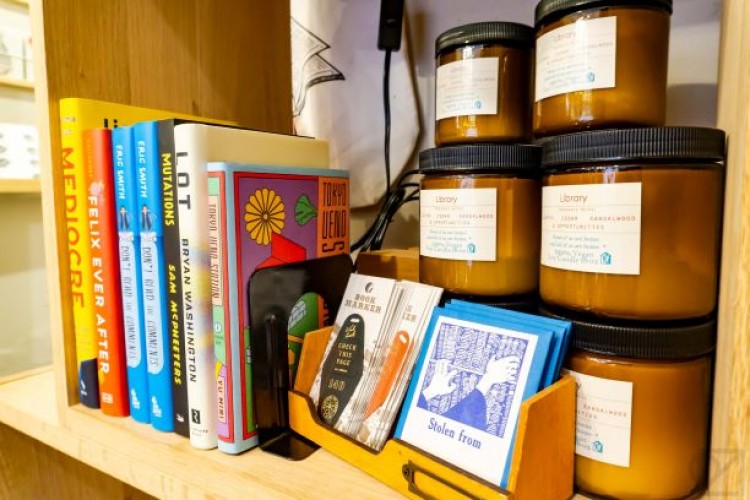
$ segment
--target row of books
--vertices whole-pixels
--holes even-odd
[[[60,101],[62,144],[61,170],[69,261],[69,275],[81,402],[110,415],[131,416],[158,429],[189,436],[192,446],[203,449],[218,448],[236,454],[257,444],[250,375],[249,316],[246,291],[251,274],[259,268],[347,252],[349,247],[348,220],[348,178],[345,172],[328,170],[328,144],[312,139],[260,132],[164,111],[70,97]]]

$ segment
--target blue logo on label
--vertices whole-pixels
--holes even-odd
[[[469,243],[467,247],[467,251],[472,254],[476,253],[476,245],[473,243]]]
[[[600,256],[600,260],[601,264],[607,265],[611,265],[612,263],[612,255],[608,252],[603,252]]]
[[[596,76],[594,72],[590,71],[586,76],[588,82],[594,82],[596,78]]]
[[[480,100],[476,100],[474,104],[475,109],[480,110],[482,106],[482,102]]]
[[[595,441],[592,446],[593,446],[594,451],[598,453],[603,453],[603,443],[602,443],[599,441]]]

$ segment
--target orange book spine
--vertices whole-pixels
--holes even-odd
[[[106,414],[116,416],[129,416],[129,403],[125,360],[124,329],[121,294],[118,239],[116,216],[112,154],[111,131],[107,129],[91,129],[83,133],[86,174],[87,204],[91,242],[91,256],[97,348],[99,391],[102,411]]]

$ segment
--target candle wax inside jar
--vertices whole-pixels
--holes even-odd
[[[712,313],[716,301],[722,183],[723,177],[719,169],[707,166],[681,167],[667,165],[641,168],[614,167],[584,172],[564,172],[547,175],[543,182],[545,186],[613,184],[642,182],[640,249],[640,271],[638,275],[612,274],[577,271],[541,266],[540,277],[540,293],[545,302],[572,309],[589,311],[602,316],[641,319],[677,319],[703,316]]]
[[[709,356],[686,361],[645,361],[610,357],[577,350],[570,358],[569,365],[574,372],[610,380],[628,381],[633,383],[633,395],[629,468],[613,465],[577,455],[575,464],[576,486],[582,490],[599,495],[617,498],[681,498],[689,495],[704,486],[706,474],[711,377],[711,361]]]
[[[445,288],[449,292],[472,295],[495,296],[524,294],[536,291],[538,280],[540,205],[540,189],[538,180],[511,176],[468,174],[464,175],[425,176],[422,181],[421,190],[492,188],[497,189],[496,236],[496,261],[454,260],[420,256],[420,282]]]
[[[559,28],[594,19],[615,16],[616,20],[615,86],[610,88],[598,88],[560,93],[535,102],[533,109],[533,128],[535,136],[539,137],[589,129],[636,126],[659,126],[664,124],[666,115],[667,68],[670,26],[670,14],[664,10],[636,6],[593,9],[567,15],[550,23],[544,23],[537,33],[538,38]],[[576,49],[594,44],[599,41],[582,39],[575,45]]]
[[[452,144],[490,141],[511,142],[526,141],[531,135],[531,113],[530,92],[531,64],[532,50],[528,48],[505,47],[499,44],[488,44],[449,50],[437,56],[437,67],[457,61],[492,57],[498,59],[497,91],[497,114],[462,115],[444,118],[436,121],[435,142],[437,146]]]

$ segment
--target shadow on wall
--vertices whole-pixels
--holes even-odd
[[[716,84],[707,84],[682,84],[669,86],[667,90],[667,124],[686,126],[697,126],[716,127],[717,109],[718,89]]]

